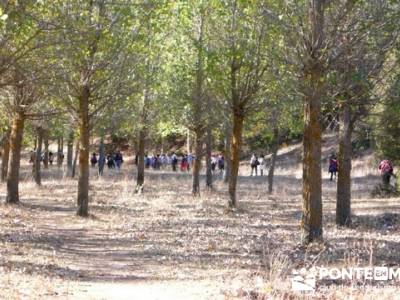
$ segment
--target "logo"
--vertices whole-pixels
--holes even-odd
[[[303,268],[299,270],[292,270],[291,282],[293,291],[315,291],[317,280],[341,280],[343,281],[348,280],[350,281],[354,279],[365,281],[387,281],[400,280],[400,268],[376,267],[365,267],[343,268],[337,268],[313,267],[309,269]]]

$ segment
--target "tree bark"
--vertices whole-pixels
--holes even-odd
[[[186,149],[187,153],[187,154],[191,153],[191,142],[190,135],[190,131],[191,130],[187,129],[187,142],[186,140],[187,144],[186,146],[187,150]]]
[[[275,166],[277,155],[277,154],[279,147],[279,129],[275,126],[274,130],[273,131],[273,143],[272,148],[271,163],[268,172],[268,194],[272,194],[273,190],[273,182]]]
[[[73,163],[73,151],[74,137],[74,133],[71,129],[71,131],[69,134],[67,142],[67,166],[69,174],[73,177],[72,175]]]
[[[104,140],[102,136],[100,143],[99,150],[98,170],[99,177],[100,176],[102,176],[104,171],[105,162],[106,158],[105,157]]]
[[[45,130],[43,135],[44,145],[44,160],[43,158],[44,169],[48,169],[49,167],[49,134],[48,130]]]
[[[226,121],[225,130],[225,132],[224,153],[225,151],[224,155],[226,163],[224,175],[223,181],[224,179],[224,183],[228,183],[229,181],[229,177],[231,166],[231,162],[230,158],[231,154],[230,152],[231,146],[231,139],[232,135],[230,126],[229,121]]]
[[[353,129],[353,125],[351,119],[352,114],[350,104],[345,100],[340,107],[339,148],[339,155],[338,160],[339,168],[337,186],[336,220],[336,225],[347,226],[351,224],[351,172],[352,164],[351,160],[352,156],[352,146],[351,141]]]
[[[11,129],[8,129],[5,135],[3,143],[3,153],[2,158],[1,177],[1,182],[5,182],[7,178],[8,165],[9,161],[10,151],[10,139]]]
[[[75,148],[75,152],[72,165],[71,172],[71,178],[75,178],[77,162],[78,161],[80,145],[79,139],[77,139],[76,142]]]
[[[35,159],[33,163],[33,173],[35,182],[39,187],[41,184],[41,154],[42,150],[43,134],[43,130],[42,128],[38,128],[37,131],[37,146],[35,154]]]
[[[322,131],[320,122],[321,108],[321,102],[323,86],[323,69],[321,49],[323,48],[324,40],[323,32],[324,20],[324,0],[308,0],[309,5],[308,16],[310,27],[310,34],[308,43],[313,47],[308,47],[304,58],[303,77],[304,111],[303,153],[303,189],[302,193],[303,197],[301,231],[301,240],[304,245],[308,244],[314,241],[322,240],[322,191],[321,168],[321,137]]]
[[[61,144],[61,138],[58,138],[57,141],[57,154],[56,152],[57,166],[59,168],[61,168],[61,155],[60,155],[62,151]]]
[[[196,131],[194,139],[195,138],[194,144],[195,148],[195,158],[193,166],[192,181],[192,195],[196,196],[201,194],[200,193],[200,176],[201,162],[203,154],[203,145],[202,134],[201,132],[197,132]]]
[[[141,128],[139,132],[138,143],[138,154],[137,152],[138,158],[137,174],[136,187],[136,192],[137,192],[141,191],[144,183],[144,178],[145,168],[144,164],[145,146],[145,138],[146,134],[144,128]]]
[[[211,190],[212,188],[213,181],[212,174],[211,160],[212,152],[212,133],[210,124],[207,128],[206,137],[206,187]]]
[[[6,203],[19,203],[19,176],[20,162],[21,150],[23,134],[24,127],[25,117],[23,112],[16,112],[13,118],[12,123],[10,139],[10,155],[8,168],[7,179],[7,188]]]
[[[79,130],[80,134],[79,138],[80,142],[79,157],[79,166],[78,189],[78,193],[77,202],[78,206],[77,215],[84,217],[88,216],[88,212],[89,208],[88,206],[89,200],[89,162],[90,148],[89,150],[90,142],[89,112],[89,101],[90,93],[88,85],[83,85],[79,99]]]
[[[236,208],[237,206],[236,192],[239,167],[240,152],[242,140],[242,133],[244,118],[241,114],[233,113],[233,127],[232,131],[231,152],[231,156],[230,158],[231,162],[231,166],[229,178],[229,189],[228,187],[229,195],[229,204],[228,202],[230,208]]]

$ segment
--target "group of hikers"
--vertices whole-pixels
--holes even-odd
[[[171,155],[165,154],[150,155],[146,154],[144,158],[144,164],[147,169],[152,168],[155,170],[165,169],[170,166],[174,173],[179,168],[181,172],[190,172],[196,157],[191,153],[178,155],[174,152]],[[106,164],[109,169],[115,169],[120,170],[124,161],[122,153],[119,150],[115,152],[110,152],[105,156],[101,157],[96,153],[92,153],[90,160],[91,165],[94,169],[98,163],[101,170]],[[263,176],[264,172],[267,168],[267,161],[262,153],[259,157],[255,153],[251,155],[250,163],[251,171],[250,176]],[[379,164],[378,169],[381,175],[383,185],[389,185],[392,177],[397,177],[394,173],[393,166],[390,160],[384,159]],[[221,154],[213,154],[211,157],[211,169],[213,174],[222,174],[225,170],[225,157]],[[336,155],[333,151],[328,158],[328,170],[330,181],[336,179],[339,168],[338,160]],[[47,157],[45,152],[41,154],[40,161],[46,164],[46,158],[51,166],[53,164],[55,156],[53,152],[49,151]],[[61,150],[57,152],[57,164],[62,165],[64,158],[64,154]],[[36,149],[30,152],[30,163],[36,162]],[[138,155],[135,156],[135,164],[138,165]]]
[[[391,161],[387,159],[383,159],[380,163],[379,162],[378,169],[381,175],[383,185],[390,185],[391,176],[392,177],[396,178],[396,176],[394,173],[393,165]],[[330,180],[336,179],[337,173],[338,171],[339,173],[339,164],[336,156],[333,152],[329,158],[329,164],[328,171],[330,175]]]
[[[123,162],[123,157],[122,153],[118,150],[116,153],[112,152],[110,152],[105,156],[98,155],[97,153],[92,153],[92,155],[90,161],[92,168],[95,168],[98,163],[100,168],[104,167],[105,163],[107,165],[108,169],[113,169],[120,170],[124,161]]]
[[[40,162],[43,162],[43,164],[46,164],[46,160],[47,158],[47,162],[51,165],[53,165],[54,159],[54,153],[51,151],[49,151],[46,159],[46,153],[41,153],[40,160]],[[62,151],[59,151],[57,154],[57,161],[58,165],[62,165],[64,159],[64,155]],[[30,152],[30,157],[29,162],[32,163],[36,162],[36,156],[37,151],[35,149]]]
[[[144,159],[144,165],[146,169],[152,168],[155,170],[165,169],[171,165],[172,171],[177,171],[179,167],[182,172],[189,172],[194,164],[195,157],[192,153],[187,154],[183,154],[179,157],[174,151],[172,154],[155,154],[151,155],[145,154]],[[138,165],[139,156],[136,154],[135,160],[135,164]]]
[[[266,163],[266,159],[265,161],[264,156],[262,153],[259,158],[256,154],[252,154],[250,161],[251,172],[250,176],[251,176],[255,175],[256,177],[259,173],[261,177],[262,176],[264,175],[264,170],[267,168]]]

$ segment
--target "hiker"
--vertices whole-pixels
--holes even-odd
[[[113,169],[115,166],[114,158],[113,154],[109,153],[107,156],[107,165],[109,169]]]
[[[171,157],[171,162],[172,170],[174,171],[178,170],[176,169],[178,162],[178,160],[176,155],[173,151],[173,153]]]
[[[96,168],[95,167],[98,161],[97,156],[97,154],[96,153],[92,153],[92,156],[90,160],[92,168]]]
[[[120,170],[121,167],[123,162],[123,157],[120,151],[118,150],[116,154],[115,153],[115,157],[114,159],[115,165],[118,170]]]
[[[266,162],[264,158],[264,155],[262,154],[259,159],[259,163],[258,167],[260,172],[260,176],[263,176]]]
[[[333,181],[333,176],[336,179],[337,174],[338,170],[338,162],[336,156],[333,154],[332,153],[329,159],[329,164],[328,171],[330,174],[330,181]]]
[[[188,171],[188,160],[186,155],[183,155],[182,159],[181,160],[181,165],[180,167],[182,172],[184,172]]]
[[[393,173],[393,166],[391,162],[388,160],[386,159],[381,161],[378,168],[380,171],[382,177],[382,181],[384,185],[389,185],[390,183],[391,176],[396,177]]]
[[[218,161],[217,157],[214,155],[211,157],[211,167],[212,173],[215,173],[215,171]]]
[[[257,175],[257,170],[259,163],[257,156],[254,154],[253,154],[250,161],[251,171],[251,175],[252,177],[254,172],[256,177]]]
[[[218,168],[221,174],[224,172],[225,162],[224,157],[223,155],[219,155],[218,160]]]
[[[50,150],[49,152],[49,156],[48,154],[50,166],[51,165],[53,164],[53,159],[54,161],[53,156],[53,154]]]
[[[145,155],[144,161],[145,167],[146,169],[150,168],[151,163],[151,159],[146,153]]]

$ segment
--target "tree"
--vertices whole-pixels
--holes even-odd
[[[96,119],[107,104],[118,99],[118,95],[122,93],[127,76],[123,76],[129,65],[122,51],[127,39],[132,38],[132,28],[130,23],[131,7],[125,3],[120,4],[103,0],[95,1],[82,1],[76,0],[67,2],[59,1],[55,7],[53,14],[58,17],[59,26],[64,29],[57,36],[57,43],[53,50],[53,55],[59,57],[60,68],[56,68],[54,76],[55,95],[61,100],[61,104],[69,110],[77,121],[79,136],[79,170],[77,202],[78,206],[77,215],[85,217],[89,215],[89,157],[90,133]]]
[[[264,15],[267,5],[260,1],[246,3],[242,1],[233,0],[224,2],[223,12],[224,20],[224,24],[218,24],[219,30],[214,30],[223,36],[221,43],[217,43],[218,51],[219,55],[221,55],[220,62],[217,67],[222,70],[221,74],[215,79],[223,88],[222,93],[227,99],[231,116],[230,118],[232,122],[230,148],[230,164],[229,185],[228,189],[229,193],[229,207],[234,208],[237,206],[236,190],[238,175],[240,154],[242,143],[242,138],[243,124],[246,117],[252,110],[263,82],[265,79],[264,75],[269,66],[268,56],[271,52],[274,26],[268,22]],[[219,80],[223,81],[222,85]]]

